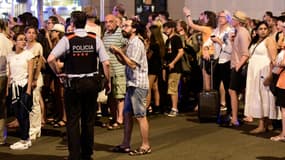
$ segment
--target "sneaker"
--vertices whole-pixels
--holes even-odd
[[[227,109],[227,107],[226,106],[221,104],[220,107],[220,111],[226,111]]]
[[[171,110],[169,114],[166,116],[172,117],[176,117],[178,115],[178,111]]]
[[[10,145],[10,149],[15,150],[25,150],[32,146],[32,144],[31,140],[21,140],[17,142],[12,145]]]
[[[98,116],[96,117],[102,117],[102,112],[101,111],[97,111],[96,115]]]

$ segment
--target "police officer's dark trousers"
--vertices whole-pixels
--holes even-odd
[[[70,80],[70,86],[65,88],[65,100],[67,116],[67,134],[69,154],[68,160],[90,160],[93,153],[94,135],[94,121],[95,109],[97,104],[96,101],[98,93],[97,86],[99,82],[92,77],[87,77],[85,78],[75,78]]]

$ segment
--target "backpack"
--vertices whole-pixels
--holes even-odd
[[[202,36],[200,32],[197,32],[193,33],[187,41],[186,44],[190,45],[195,53],[198,53],[200,51],[200,47],[202,42]]]
[[[194,47],[190,47],[192,46],[186,44],[183,49],[184,51],[184,53],[181,59],[182,71],[182,73],[186,73],[187,74],[191,72],[192,70],[191,62],[195,60],[195,57],[196,53],[193,48]]]

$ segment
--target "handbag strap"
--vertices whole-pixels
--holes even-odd
[[[259,41],[253,49],[250,55],[249,54],[249,58],[254,54],[255,50],[259,44],[265,40],[267,38],[262,39],[260,42]],[[235,56],[239,64],[239,62],[240,62],[236,53],[235,52]],[[246,63],[247,63],[247,62],[246,61]]]
[[[252,57],[255,52],[255,50],[259,44],[265,40],[267,38],[265,38],[263,39],[257,43],[255,47],[253,49],[250,56],[249,57],[250,59],[251,55]]]

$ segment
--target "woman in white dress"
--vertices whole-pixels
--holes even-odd
[[[274,59],[276,58],[277,50],[275,41],[269,36],[269,28],[266,22],[263,21],[258,24],[256,28],[257,35],[253,39],[250,45],[250,51],[251,55],[249,60],[247,76],[246,84],[246,88],[245,107],[244,112],[245,116],[251,117],[259,119],[258,127],[250,131],[250,133],[255,134],[261,133],[266,131],[269,124],[269,119],[276,119],[278,116],[278,111],[275,105],[275,99],[268,86],[264,86],[264,81],[271,73],[271,65]]]

